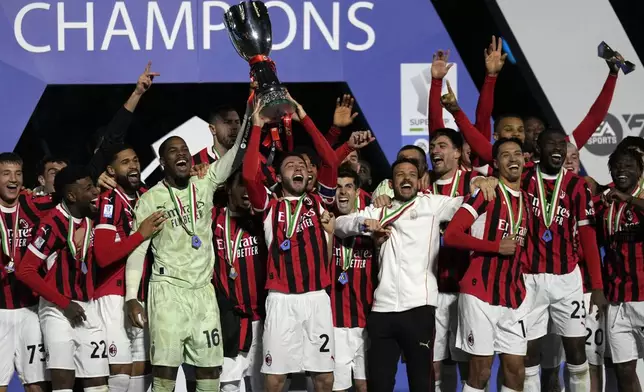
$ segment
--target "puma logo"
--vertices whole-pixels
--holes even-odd
[[[420,342],[419,341],[419,345],[428,348],[426,349],[430,349],[430,344],[431,340],[429,341],[426,342],[428,343]]]

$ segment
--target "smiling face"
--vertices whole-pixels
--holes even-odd
[[[118,153],[111,164],[107,168],[108,174],[115,178],[117,183],[124,189],[136,190],[141,186],[140,165],[138,157],[134,150],[128,148]]]
[[[540,137],[538,147],[539,148],[540,164],[545,171],[550,174],[555,174],[561,169],[565,161],[567,152],[567,144],[566,137],[563,133],[557,132],[549,131]]]
[[[611,175],[616,188],[623,192],[628,192],[636,187],[642,175],[640,165],[634,157],[629,154],[618,154],[615,158],[610,167]]]
[[[86,177],[78,180],[67,188],[68,190],[66,196],[67,200],[77,206],[79,211],[86,217],[91,217],[95,215],[97,211],[96,200],[98,198],[99,192],[98,188],[94,186],[94,184],[90,177]]]
[[[521,146],[514,142],[509,141],[502,144],[499,148],[495,161],[495,165],[499,172],[500,177],[511,183],[518,181],[521,177],[524,164],[523,152]]]
[[[336,196],[336,205],[339,212],[344,215],[350,214],[354,208],[358,190],[355,183],[354,178],[350,177],[338,177],[337,181]]]
[[[22,164],[18,162],[8,162],[0,162],[0,201],[7,205],[12,205],[17,199],[23,184],[23,179]]]
[[[301,196],[307,189],[309,175],[306,163],[302,157],[293,155],[285,158],[282,162],[280,168],[280,173],[277,177],[278,182],[281,183],[283,189],[291,196]]]
[[[172,137],[167,140],[166,139],[162,158],[160,158],[160,162],[165,172],[174,178],[181,179],[185,179],[190,177],[190,172],[192,165],[191,155],[188,147],[184,140],[179,137]]]
[[[567,143],[567,152],[565,161],[564,166],[566,169],[571,171],[575,174],[579,174],[580,168],[580,163],[579,152],[576,146],[571,143]]]
[[[430,146],[430,157],[433,171],[440,176],[445,174],[458,167],[459,160],[461,156],[460,150],[455,147],[452,141],[449,137],[443,135],[432,139]]]
[[[523,142],[524,142],[525,138],[524,124],[521,118],[517,117],[504,117],[499,120],[495,127],[494,135],[497,140],[503,138],[516,138]]]
[[[419,177],[418,168],[414,164],[406,162],[398,163],[393,171],[393,187],[395,199],[405,202],[414,198],[418,192],[418,183]]]

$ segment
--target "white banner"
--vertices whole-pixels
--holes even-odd
[[[607,166],[608,156],[625,136],[640,136],[644,125],[644,108],[641,104],[644,87],[644,68],[609,2],[605,0],[542,0],[538,1],[496,0],[530,66],[566,132],[571,133],[585,116],[599,93],[608,73],[607,64],[597,56],[597,48],[600,42],[604,41],[636,65],[636,71],[628,75],[620,74],[608,117],[581,151],[581,161],[589,175],[604,184],[611,181]]]

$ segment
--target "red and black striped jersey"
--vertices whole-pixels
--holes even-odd
[[[141,187],[134,197],[129,196],[121,189],[116,188],[104,192],[99,196],[98,207],[98,218],[95,223],[94,256],[97,267],[97,274],[95,279],[96,287],[94,297],[98,298],[109,295],[125,296],[125,269],[127,258],[132,251],[145,240],[139,233],[132,233],[132,224],[134,216],[134,208],[139,197],[148,190]],[[151,272],[151,254],[144,264],[144,269],[138,297],[139,300],[144,300]]]
[[[264,287],[266,283],[266,271],[268,252],[264,240],[264,233],[260,215],[242,215],[232,212],[228,215],[230,219],[230,227],[226,229],[227,208],[214,208],[213,230],[214,234],[213,240],[215,251],[214,285],[230,302],[237,312],[246,316],[248,328],[242,328],[240,336],[240,351],[248,351],[252,339],[250,322],[262,319],[265,314],[264,306],[267,292]],[[230,255],[233,255],[231,263]]]
[[[605,248],[604,269],[606,274],[607,298],[611,303],[644,301],[644,212],[626,203],[614,203],[608,207],[603,206],[599,207],[600,226],[598,231],[600,239]]]
[[[330,292],[331,304],[334,320],[334,326],[338,328],[366,328],[366,319],[371,309],[373,301],[373,294],[378,281],[378,254],[373,241],[371,237],[365,236],[348,237],[344,239],[334,236],[333,255],[331,265],[331,274],[332,282]],[[339,281],[342,272],[346,272],[348,282],[344,284]],[[348,256],[345,266],[345,259]]]
[[[437,271],[438,271],[438,286],[439,292],[446,293],[459,293],[459,283],[467,268],[469,261],[469,252],[449,247],[442,246],[439,251]],[[476,172],[459,169],[454,176],[448,179],[433,179],[433,173],[430,173],[431,183],[429,189],[432,193],[451,197],[464,196],[468,195],[470,190],[470,182],[477,174]],[[448,222],[445,222],[441,228],[443,232]]]
[[[268,260],[266,289],[289,293],[303,293],[325,289],[330,286],[329,267],[329,256],[327,248],[327,241],[331,240],[325,232],[320,219],[324,210],[323,203],[319,195],[311,193],[302,196],[302,206],[301,211],[295,223],[295,232],[291,238],[286,237],[286,208],[285,203],[290,203],[290,211],[295,211],[299,198],[290,197],[281,201],[267,198],[263,218],[265,241],[269,250]]]
[[[92,248],[93,244],[93,234],[85,241],[86,230],[92,230],[91,225],[88,227],[86,219],[71,218],[60,204],[41,220],[38,230],[34,233],[35,239],[30,245],[22,261],[18,266],[18,278],[22,280],[45,299],[61,307],[65,307],[71,300],[87,302],[94,297],[94,280],[95,268]],[[73,219],[74,243],[77,256],[73,255],[68,245],[69,219]],[[44,281],[36,272],[44,266],[46,270]],[[84,262],[81,257],[83,244],[87,244],[87,252]]]
[[[594,206],[590,191],[584,179],[564,169],[559,192],[557,196],[557,206],[551,226],[546,228],[539,198],[538,183],[536,166],[523,172],[521,187],[527,194],[530,205],[531,217],[529,224],[527,240],[527,257],[530,262],[529,273],[567,274],[574,270],[580,259],[575,240],[580,226],[594,225]],[[549,207],[555,187],[555,176],[550,176],[543,174],[546,205]]]
[[[3,236],[7,241],[7,246],[0,249],[0,309],[15,309],[32,306],[38,303],[38,298],[25,284],[18,280],[14,272],[31,242],[33,233],[37,228],[41,218],[45,216],[55,205],[50,196],[34,196],[24,192],[19,195],[17,204],[12,207],[0,206],[1,219],[6,230]],[[5,240],[4,238],[0,238],[0,242]],[[8,250],[9,255],[3,251]],[[11,263],[13,258],[13,266]]]
[[[497,186],[496,193],[496,198],[488,203],[480,192],[475,194],[467,199],[453,220],[455,222],[460,219],[465,209],[475,219],[470,228],[472,237],[497,244],[504,238],[515,232],[520,247],[514,256],[505,256],[493,251],[489,252],[473,251],[470,256],[470,264],[460,283],[460,292],[470,294],[490,304],[514,308],[518,308],[525,297],[525,287],[523,277],[525,270],[525,251],[526,237],[530,220],[529,209],[525,203],[527,199],[525,194],[508,189],[508,194],[513,212],[514,228],[502,191]],[[520,199],[522,195],[524,204],[520,207]]]

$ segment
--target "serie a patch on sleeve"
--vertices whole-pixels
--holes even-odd
[[[106,204],[103,209],[103,214],[102,214],[104,218],[112,218],[113,216],[113,212],[114,208],[113,205],[109,204]]]
[[[45,242],[44,238],[39,236],[39,238],[38,236],[34,242],[34,245],[37,249],[41,250],[42,246],[46,243]]]

